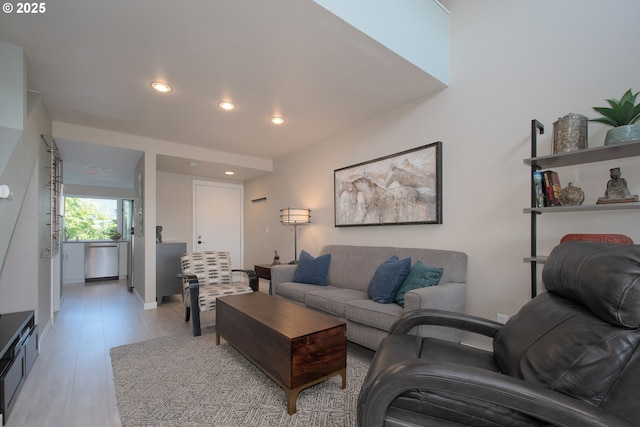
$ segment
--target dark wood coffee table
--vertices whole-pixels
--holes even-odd
[[[288,403],[287,407],[289,415],[296,412],[296,399],[301,390],[324,381],[336,375],[342,375],[342,389],[346,388],[346,324],[331,317],[266,294],[260,291],[248,294],[227,296],[218,299],[216,305],[216,345],[223,338],[266,374],[286,392]]]

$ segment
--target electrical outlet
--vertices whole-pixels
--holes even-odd
[[[503,324],[507,322],[509,318],[509,316],[505,314],[497,313],[497,320],[498,322]]]

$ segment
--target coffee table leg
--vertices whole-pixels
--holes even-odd
[[[342,378],[342,385],[341,389],[346,389],[346,367],[344,369],[317,380],[293,389],[289,389],[282,387],[285,392],[287,396],[287,406],[288,414],[290,415],[295,414],[297,410],[296,406],[297,398],[298,394],[303,390],[307,388],[320,383],[336,375],[340,375]]]
[[[220,345],[220,336],[217,332],[216,335],[216,345]]]
[[[295,413],[297,409],[296,406],[297,397],[302,388],[297,388],[295,389],[289,390],[285,390],[286,395],[287,393],[287,398],[288,404],[287,406],[288,414],[291,415]]]

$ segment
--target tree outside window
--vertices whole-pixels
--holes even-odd
[[[64,231],[65,235],[65,240],[108,240],[118,231],[117,216],[117,200],[111,199],[97,199],[74,197],[65,197]]]

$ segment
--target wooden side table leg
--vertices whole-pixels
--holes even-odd
[[[220,345],[220,336],[217,332],[216,335],[216,345]]]
[[[342,389],[345,389],[347,384],[346,372],[346,368],[345,368],[340,371],[340,374],[342,378]]]

